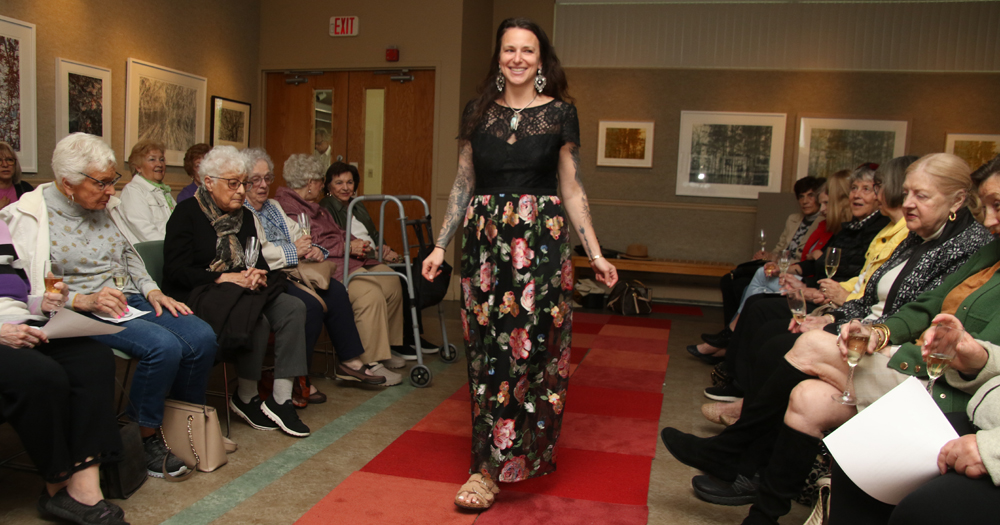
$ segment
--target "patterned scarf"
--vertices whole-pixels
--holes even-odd
[[[245,266],[243,252],[243,248],[236,235],[242,227],[243,217],[243,208],[241,207],[229,213],[223,213],[203,185],[195,192],[195,197],[202,211],[209,220],[216,232],[218,237],[216,256],[210,264],[208,270],[216,272],[224,272]]]
[[[150,184],[164,193],[165,199],[170,211],[173,212],[176,205],[176,202],[172,196],[170,186],[162,183],[158,183],[148,179],[146,179]]]

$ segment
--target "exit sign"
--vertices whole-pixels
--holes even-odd
[[[359,27],[359,18],[356,16],[335,16],[330,18],[329,32],[330,36],[354,36],[358,35]]]

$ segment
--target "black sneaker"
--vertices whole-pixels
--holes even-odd
[[[92,506],[85,505],[73,499],[65,487],[49,498],[47,491],[43,490],[43,494],[38,503],[37,507],[40,513],[53,515],[72,522],[84,525],[129,525],[124,519],[124,513],[120,507],[104,500]]]
[[[421,337],[420,340],[421,352],[426,355],[429,354],[435,354],[440,351],[440,347],[432,343]]]
[[[707,398],[722,402],[733,402],[744,397],[744,391],[732,382],[727,383],[721,384],[715,386],[709,387],[704,390],[704,394]]]
[[[415,361],[417,357],[415,348],[412,345],[406,344],[399,346],[391,346],[391,350],[392,354],[396,355],[407,361]]]
[[[280,405],[275,402],[273,395],[265,401],[262,406],[262,410],[265,415],[286,433],[295,437],[306,437],[310,435],[310,429],[300,419],[291,400],[288,400],[284,403]]]
[[[184,462],[169,451],[161,435],[157,433],[149,437],[143,439],[143,446],[146,458],[148,475],[152,477],[163,478],[165,473],[173,477],[182,474],[188,470]],[[166,458],[166,462],[164,465],[164,458]]]
[[[739,474],[734,482],[729,483],[704,474],[692,478],[692,486],[696,495],[703,500],[715,504],[732,506],[747,505],[755,503],[760,482],[759,475],[755,475],[753,480]]]
[[[275,430],[279,427],[273,423],[264,413],[261,408],[263,404],[259,396],[255,395],[249,403],[244,403],[235,392],[230,398],[229,407],[253,428],[258,430],[267,431]]]

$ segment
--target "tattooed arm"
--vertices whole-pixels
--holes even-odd
[[[611,286],[615,284],[618,278],[616,268],[601,256],[601,250],[592,223],[588,199],[584,190],[579,171],[579,145],[569,142],[561,147],[558,172],[560,192],[568,215],[573,225],[573,229],[580,239],[595,272],[597,280]]]
[[[459,161],[458,172],[449,199],[442,227],[435,243],[435,249],[425,258],[421,273],[427,279],[432,281],[439,272],[438,268],[443,261],[446,247],[462,222],[471,199],[475,188],[475,175],[472,157],[472,148],[469,141],[460,141]]]

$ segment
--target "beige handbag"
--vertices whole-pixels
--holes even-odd
[[[164,478],[170,481],[181,481],[193,474],[196,469],[205,472],[212,472],[227,463],[227,454],[236,450],[236,444],[223,437],[217,413],[214,407],[193,404],[175,400],[167,399],[165,405],[164,416],[161,429],[166,446],[174,455],[183,460],[190,470],[188,474],[174,477],[165,474]]]
[[[334,261],[327,260],[319,262],[312,262],[300,261],[297,267],[283,269],[292,284],[312,295],[322,306],[324,313],[328,312],[328,307],[316,291],[316,289],[325,290],[329,289],[329,282],[333,273],[337,267]]]

